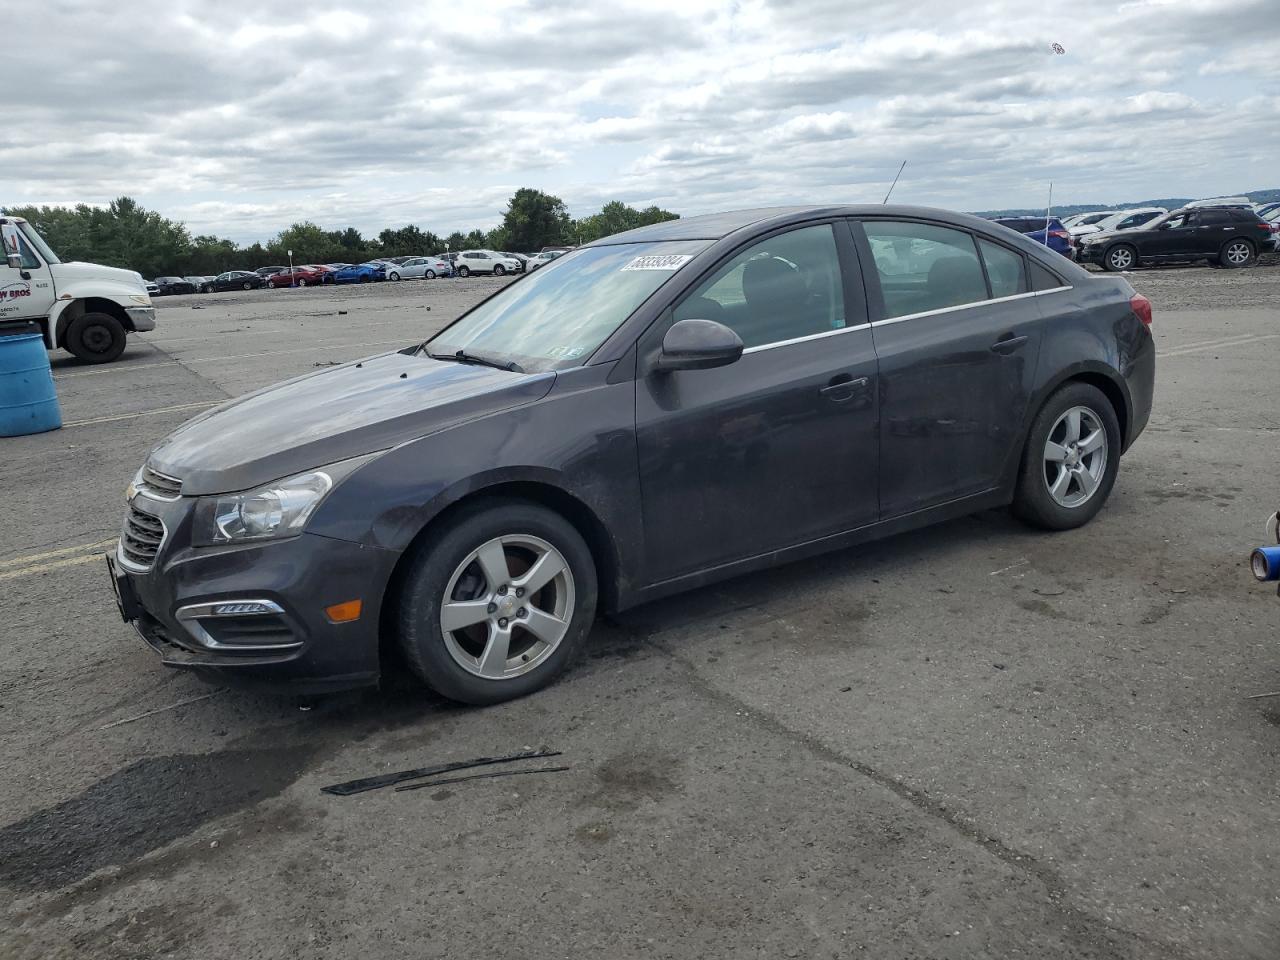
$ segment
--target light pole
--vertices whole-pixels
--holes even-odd
[[[289,268],[291,280],[291,287],[297,287],[297,282],[296,277],[294,274],[292,256],[292,251],[290,248],[287,252],[289,260]]]

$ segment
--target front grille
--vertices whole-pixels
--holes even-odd
[[[154,470],[148,466],[144,466],[142,472],[140,480],[142,491],[157,499],[166,500],[175,500],[181,495],[182,481]]]
[[[131,501],[120,540],[121,556],[137,568],[149,568],[154,562],[165,536],[165,528],[159,518],[140,511]]]

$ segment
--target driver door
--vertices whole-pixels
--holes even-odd
[[[739,361],[714,369],[671,371],[641,370],[636,399],[636,431],[641,481],[647,579],[656,582],[809,541],[871,523],[878,518],[877,364],[851,238],[844,223],[827,223],[788,231],[751,245],[731,258],[683,300],[644,339],[642,357],[658,344],[672,322],[692,318],[719,321],[737,332],[746,346]]]
[[[0,218],[0,234],[5,256],[0,262],[0,322],[18,320],[36,320],[47,317],[52,308],[55,296],[55,289],[50,269],[27,242],[15,223]],[[11,253],[20,257],[20,267],[9,267],[8,257]]]

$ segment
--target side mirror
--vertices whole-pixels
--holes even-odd
[[[6,258],[6,263],[9,268],[19,270],[23,269],[22,256],[18,253],[7,253]]]
[[[657,369],[661,371],[689,370],[714,368],[734,363],[741,357],[744,347],[742,340],[733,330],[718,322],[701,319],[685,319],[674,323],[667,331],[663,339],[661,352],[657,361]]]

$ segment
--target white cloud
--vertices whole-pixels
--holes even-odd
[[[512,0],[490,9],[435,3],[377,6],[321,0],[279,23],[250,0],[227,0],[215,12],[194,0],[50,0],[6,12],[7,120],[0,134],[0,203],[108,200],[124,192],[201,232],[263,240],[297,218],[370,230],[413,222],[438,231],[495,223],[509,193],[523,184],[557,192],[580,215],[613,198],[694,213],[732,206],[878,199],[903,157],[910,161],[895,198],[971,209],[1038,204],[1050,178],[1064,199],[1102,202],[1275,187],[1280,87],[1272,0],[1083,0],[1050,8],[1015,0],[982,3],[818,0],[623,0],[587,7],[537,0]]]

